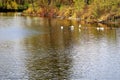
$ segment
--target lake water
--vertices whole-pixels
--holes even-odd
[[[35,17],[24,17],[13,15],[3,15],[3,13],[0,17],[0,80],[120,80],[120,30],[119,25],[114,25],[92,24],[87,24],[83,22],[66,20],[54,19],[43,18]],[[71,26],[75,26],[73,28],[69,27]],[[63,26],[63,29],[61,29],[61,26]]]

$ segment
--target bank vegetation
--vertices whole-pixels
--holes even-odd
[[[29,15],[34,16],[47,17],[56,18],[67,19],[84,20],[91,23],[94,22],[98,22],[103,23],[107,21],[114,21],[120,18],[120,0],[0,0],[0,8],[13,9],[27,9],[25,10],[24,10],[23,15]]]

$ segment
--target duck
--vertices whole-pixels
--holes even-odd
[[[74,26],[72,26],[74,25],[70,26],[70,30],[74,30]]]
[[[79,26],[80,29],[82,27],[80,23]]]
[[[65,27],[61,26],[61,30],[65,29],[63,28]]]
[[[95,29],[103,31],[105,29],[102,27],[98,27]]]

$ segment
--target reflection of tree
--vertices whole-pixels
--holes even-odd
[[[44,28],[49,25],[49,28],[50,30],[48,34],[44,34],[37,36],[34,37],[26,40],[25,42],[25,46],[26,45],[28,49],[30,54],[29,53],[27,65],[30,77],[34,79],[40,79],[44,80],[49,79],[55,79],[59,80],[68,79],[70,71],[69,73],[69,71],[71,64],[70,51],[69,51],[70,49],[69,44],[70,46],[70,38],[72,37],[70,37],[68,29],[66,29],[66,30],[62,32],[60,29],[60,24],[54,22],[56,22],[54,19],[53,21],[49,19],[45,21],[47,22],[45,23],[44,24]],[[45,24],[48,23],[48,25]],[[68,48],[69,47],[69,50]]]
[[[113,35],[116,35],[115,29],[109,30],[107,30],[107,26],[100,25],[94,24],[93,25],[89,24],[82,24],[81,31],[80,33],[78,30],[78,22],[70,21],[68,20],[64,21],[53,19],[46,19],[38,20],[36,23],[36,19],[32,18],[34,19],[30,18],[34,21],[30,21],[30,25],[26,25],[28,26],[32,29],[36,29],[40,32],[43,32],[43,34],[38,35],[28,39],[26,39],[25,44],[25,45],[28,49],[29,52],[27,62],[27,66],[29,73],[31,79],[40,79],[44,80],[49,79],[56,79],[60,80],[67,79],[69,80],[70,74],[70,69],[72,65],[72,55],[74,55],[76,53],[74,48],[81,46],[81,45],[77,43],[80,41],[83,47],[83,45],[87,45],[87,42],[92,41],[90,40],[94,41],[97,39],[99,40],[97,41],[102,41],[103,37],[108,39],[105,40],[111,40],[111,38],[114,38],[115,40],[115,36]],[[96,30],[96,26],[105,27],[105,30],[103,31],[98,31]],[[72,31],[68,28],[72,25],[75,27],[73,31]],[[81,68],[80,73],[81,76],[85,70],[83,68],[83,72]],[[64,26],[64,29],[62,30],[61,31],[60,26]],[[95,39],[92,38],[96,37],[95,38]],[[88,56],[89,58],[89,55]]]
[[[105,28],[104,35],[106,35],[107,39],[109,40],[116,41],[116,28],[115,30],[116,26],[117,25],[105,24],[97,24],[101,27],[104,27]]]
[[[84,39],[92,39],[90,38],[93,37],[99,40],[103,38],[104,37],[108,39],[106,40],[115,40],[116,38],[116,28],[115,30],[116,26],[108,24],[107,25],[105,24],[83,24],[82,31],[81,29],[82,33],[81,31],[81,36],[84,35]],[[104,30],[103,31],[99,30],[97,30],[97,27],[101,28],[100,27],[104,28]],[[87,29],[83,29],[85,28],[85,25]],[[91,36],[91,35],[92,35],[92,36]]]

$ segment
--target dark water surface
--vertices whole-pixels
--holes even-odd
[[[99,25],[93,24],[94,25],[86,24],[83,22],[80,23],[76,21],[64,20],[52,19],[33,17],[24,17],[13,15],[15,16],[9,16],[4,15],[0,16],[0,80],[120,80],[120,30],[119,26],[104,25],[100,24]],[[75,27],[71,30],[70,26],[74,25],[73,26]],[[65,26],[64,27],[61,31],[61,26]]]

